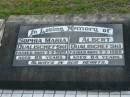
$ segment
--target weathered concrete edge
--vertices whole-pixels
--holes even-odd
[[[53,24],[54,23],[79,23],[90,22],[94,23],[99,22],[121,22],[125,20],[130,20],[130,14],[77,14],[61,15],[55,15],[51,14],[53,15],[49,14],[51,15],[26,15],[14,16],[10,16],[7,21],[10,22],[23,22],[28,24],[37,23],[42,23],[42,24],[46,23],[50,24],[49,23]]]
[[[4,19],[0,19],[0,47],[1,45],[1,41],[3,36],[5,25],[5,20]]]

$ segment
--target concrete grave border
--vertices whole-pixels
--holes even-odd
[[[5,25],[5,20],[4,19],[0,19],[0,45],[1,47],[1,42],[4,31]]]

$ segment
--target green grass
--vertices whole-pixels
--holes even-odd
[[[97,13],[101,12],[108,13],[130,13],[130,0],[0,0],[0,17],[6,17],[10,15],[16,15],[25,14],[23,15],[32,14],[60,14],[81,13]]]

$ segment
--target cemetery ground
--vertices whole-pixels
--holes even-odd
[[[74,14],[91,13],[130,13],[130,0],[0,0],[0,16],[1,18],[5,17],[4,18],[10,15],[19,15],[24,14],[22,15],[32,14],[36,14],[34,15],[41,14],[71,14],[76,13]]]

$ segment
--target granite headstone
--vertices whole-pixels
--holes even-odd
[[[28,89],[32,88],[53,89],[115,89],[117,90],[121,89],[125,90],[130,88],[130,49],[129,43],[130,39],[129,37],[130,25],[130,15],[106,14],[98,14],[94,15],[58,15],[26,16],[13,16],[9,17],[6,23],[4,34],[2,40],[2,45],[0,48],[0,87],[5,88],[24,88]]]

